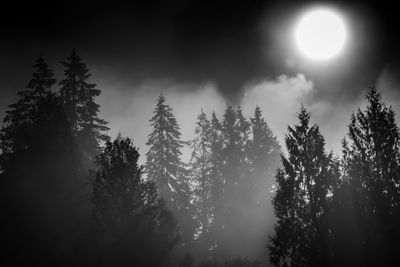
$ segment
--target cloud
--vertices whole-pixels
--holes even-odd
[[[227,99],[220,92],[217,84],[211,80],[195,83],[181,83],[169,78],[145,80],[133,87],[120,80],[105,78],[97,83],[103,91],[98,101],[101,106],[101,117],[110,122],[110,135],[115,138],[119,131],[124,136],[132,137],[141,154],[140,162],[144,163],[147,150],[146,142],[151,129],[149,121],[153,115],[157,97],[162,93],[171,107],[181,127],[182,140],[189,140],[193,138],[196,119],[202,108],[209,116],[214,110],[220,119],[224,112]],[[311,122],[319,125],[322,133],[325,138],[327,151],[332,150],[337,156],[341,156],[341,140],[346,136],[351,114],[356,111],[358,107],[364,108],[366,103],[362,93],[350,101],[341,98],[339,94],[336,98],[322,98],[314,82],[303,74],[299,73],[295,76],[281,75],[274,79],[261,78],[252,80],[242,87],[243,94],[239,103],[246,117],[253,117],[255,106],[260,106],[267,122],[280,143],[284,148],[284,137],[287,132],[287,126],[298,123],[297,114],[302,103],[311,113]],[[382,73],[378,86],[383,88],[384,99],[393,98],[388,103],[398,108],[399,91],[395,89],[397,83],[391,82],[389,74]],[[183,148],[183,161],[188,161],[190,157],[190,152],[188,148]]]
[[[383,100],[390,106],[391,105],[397,115],[397,122],[399,122],[400,116],[400,69],[392,66],[386,66],[378,77],[377,82],[378,89],[382,92],[383,96]]]
[[[189,140],[193,138],[196,119],[202,108],[210,116],[214,110],[221,119],[223,114],[227,100],[219,93],[218,86],[212,81],[205,81],[201,83],[176,83],[173,79],[158,79],[146,80],[131,89],[127,84],[117,82],[113,79],[100,81],[98,86],[104,90],[98,100],[101,107],[101,116],[109,122],[110,134],[113,138],[120,132],[125,136],[133,137],[135,144],[139,147],[141,155],[141,162],[144,163],[147,149],[146,143],[148,135],[152,130],[149,121],[152,116],[157,97],[162,93],[166,98],[167,103],[171,106],[181,128],[182,140]],[[292,77],[281,75],[274,80],[262,79],[254,80],[243,87],[243,95],[240,105],[244,113],[248,117],[252,116],[256,105],[260,106],[269,125],[282,144],[288,124],[297,123],[296,114],[302,102],[307,102],[315,89],[312,81],[308,80],[303,74]],[[190,150],[186,147],[183,151],[183,158],[186,162],[190,157]]]
[[[365,106],[363,95],[361,94],[349,101],[338,96],[334,98],[323,98],[312,80],[308,79],[304,74],[300,73],[295,76],[280,75],[275,80],[262,79],[256,80],[246,85],[244,95],[242,99],[241,104],[245,114],[252,115],[256,105],[260,106],[267,122],[284,149],[284,137],[287,132],[288,125],[294,125],[298,123],[297,114],[302,103],[311,114],[311,123],[319,125],[321,132],[325,138],[327,151],[333,151],[337,156],[341,156],[341,141],[346,135],[351,113],[355,112],[357,108]]]
[[[245,114],[252,115],[256,106],[260,106],[261,109],[266,120],[273,132],[278,138],[281,144],[283,144],[284,134],[286,133],[288,124],[292,124],[297,122],[296,115],[302,102],[307,102],[315,89],[312,81],[307,79],[304,74],[298,74],[292,78],[286,75],[280,75],[274,80],[262,79],[251,82],[246,85],[244,91],[244,95],[240,104]]]
[[[140,162],[144,164],[147,147],[145,144],[152,129],[149,121],[153,115],[153,111],[156,104],[157,97],[162,93],[166,99],[166,103],[171,106],[181,128],[182,136],[182,141],[193,139],[196,119],[202,108],[209,115],[214,111],[218,114],[222,114],[225,107],[225,100],[219,93],[215,84],[210,81],[196,84],[188,83],[176,83],[170,79],[159,79],[157,80],[148,80],[144,81],[136,87],[129,90],[129,86],[122,84],[109,84],[106,80],[98,84],[103,88],[107,88],[102,93],[98,100],[101,107],[101,115],[105,120],[109,121],[110,132],[109,133],[112,137],[116,137],[119,131],[124,136],[132,137],[141,154]],[[190,156],[189,148],[183,148],[183,160],[188,161]]]

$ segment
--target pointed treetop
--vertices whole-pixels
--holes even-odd
[[[42,55],[40,55],[36,62],[33,66],[36,70],[31,80],[26,87],[33,90],[34,92],[40,96],[45,94],[50,91],[51,87],[55,84],[56,80],[54,77],[54,75],[53,71],[49,68],[47,63]]]
[[[301,104],[300,111],[298,114],[298,117],[301,123],[301,125],[306,125],[308,126],[310,119],[310,114],[306,109],[303,104]]]
[[[376,85],[377,84],[373,83],[368,86],[368,91],[365,97],[366,97],[367,100],[371,102],[380,102],[382,97],[381,93],[377,91]]]

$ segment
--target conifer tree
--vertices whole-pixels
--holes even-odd
[[[94,173],[95,178],[93,192],[95,238],[94,246],[90,245],[88,250],[94,249],[94,263],[99,264],[118,266],[136,265],[151,266],[161,266],[178,240],[178,232],[176,221],[161,199],[157,199],[157,191],[156,184],[152,181],[144,181],[142,177],[142,167],[138,165],[139,154],[129,138],[121,138],[111,142],[107,142],[102,152],[97,158],[97,164],[98,168]]]
[[[222,135],[224,144],[223,149],[224,164],[222,167],[222,175],[225,181],[225,197],[234,198],[236,193],[239,186],[239,178],[238,174],[240,173],[240,151],[237,145],[239,141],[239,134],[236,127],[237,115],[235,111],[231,105],[227,103],[225,112],[223,116],[222,127]],[[231,211],[227,210],[228,215]]]
[[[32,123],[36,110],[39,101],[47,96],[51,94],[51,90],[56,81],[54,77],[53,72],[48,66],[43,57],[41,55],[36,61],[36,63],[33,67],[35,71],[32,78],[26,87],[26,89],[18,92],[19,100],[15,103],[10,105],[3,122],[4,124],[0,133],[1,144],[0,149],[2,152],[0,164],[0,170],[10,154],[11,154],[16,147],[15,139],[21,134],[23,129]],[[26,145],[20,143],[21,147]]]
[[[247,226],[245,231],[237,231],[242,233],[240,239],[243,246],[242,253],[247,256],[260,259],[264,258],[265,252],[265,237],[259,234],[260,232],[268,234],[273,234],[269,232],[273,227],[274,216],[271,202],[273,193],[272,187],[275,171],[279,167],[280,151],[280,147],[275,137],[262,116],[261,109],[256,106],[254,117],[250,119],[251,123],[250,128],[251,129],[246,146],[241,145],[245,152],[245,162],[243,167],[246,171],[241,187],[242,197],[240,205],[242,208],[240,219],[242,224]]]
[[[273,177],[280,158],[280,146],[278,143],[277,139],[273,134],[271,130],[262,116],[261,108],[257,106],[255,110],[254,116],[251,120],[252,136],[249,146],[249,159],[251,166],[251,172],[255,180],[253,185],[257,188],[262,188],[270,191],[272,188]]]
[[[194,204],[196,211],[196,218],[199,222],[199,229],[197,230],[199,237],[197,238],[201,252],[203,253],[208,251],[210,247],[210,225],[212,218],[211,186],[211,135],[212,133],[211,124],[206,115],[202,110],[199,116],[195,130],[196,137],[191,143],[192,154],[190,164],[190,170],[192,179],[195,186],[194,193]]]
[[[236,128],[238,140],[236,145],[237,147],[238,155],[240,163],[240,173],[238,173],[238,180],[239,186],[241,190],[245,190],[249,187],[251,183],[250,178],[250,169],[249,154],[250,136],[251,124],[244,116],[240,107],[238,107],[237,113],[237,117]],[[243,196],[246,194],[240,194]],[[246,199],[242,201],[247,201]]]
[[[73,50],[67,60],[61,62],[65,69],[64,72],[65,78],[60,81],[60,96],[68,118],[72,126],[73,132],[77,139],[79,147],[85,156],[84,161],[90,161],[99,151],[99,146],[102,141],[107,141],[108,137],[105,133],[109,128],[105,125],[108,123],[98,117],[99,106],[95,101],[95,97],[99,96],[101,91],[96,88],[96,84],[89,83],[88,79],[91,75],[87,67],[75,50]]]
[[[221,125],[221,136],[223,144],[221,153],[222,159],[221,171],[222,185],[222,193],[219,213],[221,231],[218,235],[217,248],[218,255],[228,255],[236,243],[231,241],[236,241],[234,237],[235,231],[235,226],[237,217],[235,212],[237,207],[236,207],[235,203],[239,197],[240,191],[239,185],[241,176],[240,163],[240,150],[238,146],[239,136],[237,129],[237,114],[233,107],[227,102]]]
[[[220,236],[223,231],[224,227],[224,217],[223,219],[224,211],[224,181],[222,176],[223,156],[222,152],[223,150],[222,126],[215,113],[213,111],[211,122],[210,147],[211,152],[210,159],[210,192],[212,211],[212,219],[210,227],[210,235],[212,238],[210,245],[210,249],[213,253],[215,257],[217,251],[221,244]]]
[[[183,163],[180,158],[181,154],[180,150],[183,146],[183,142],[180,139],[181,135],[179,126],[175,117],[172,112],[172,108],[165,103],[165,97],[160,95],[157,100],[157,104],[154,110],[154,115],[150,121],[153,129],[146,144],[150,148],[146,154],[146,160],[145,169],[148,179],[157,183],[159,196],[165,200],[169,208],[176,217],[180,219],[179,223],[181,230],[182,245],[185,246],[192,241],[194,233],[196,227],[191,204],[191,192],[186,170]]]
[[[397,259],[398,246],[400,215],[400,140],[399,130],[395,120],[395,114],[392,108],[388,108],[382,101],[381,96],[375,85],[371,85],[366,96],[368,105],[365,111],[358,109],[357,113],[352,115],[348,135],[350,142],[345,139],[343,143],[344,181],[340,190],[349,192],[346,198],[342,197],[337,204],[335,215],[337,217],[346,212],[352,214],[352,218],[358,223],[355,230],[360,234],[352,241],[352,247],[358,249],[356,253],[353,249],[353,254],[359,257],[361,264],[386,265]],[[353,236],[352,233],[345,233],[337,226],[335,234],[340,235]],[[347,244],[337,244],[336,249],[345,253],[340,247]],[[335,256],[343,259],[345,254],[339,254]],[[348,251],[352,251],[348,246],[344,246]],[[348,222],[349,225],[355,222]],[[356,255],[360,250],[361,254]]]
[[[16,126],[18,134],[5,137],[13,140],[10,154],[2,167],[4,172],[0,175],[3,182],[1,190],[1,207],[5,221],[5,232],[1,233],[3,241],[7,243],[7,248],[1,252],[2,258],[15,264],[28,265],[56,266],[66,264],[72,264],[73,250],[85,228],[87,206],[84,185],[80,172],[80,159],[71,130],[70,125],[56,96],[49,93],[40,99],[36,98],[37,104],[24,107],[33,109],[29,112],[29,123],[24,123],[23,127]]]
[[[329,232],[327,222],[330,196],[337,178],[337,166],[332,158],[332,154],[327,154],[324,149],[325,142],[317,125],[309,126],[310,114],[302,107],[298,116],[300,124],[289,128],[289,133],[285,139],[286,147],[288,151],[288,158],[282,156],[283,169],[278,169],[276,174],[277,186],[276,194],[273,200],[273,204],[277,218],[277,222],[275,226],[275,233],[269,245],[270,255],[270,261],[277,266],[326,266],[329,258],[329,251],[327,242],[329,238]]]

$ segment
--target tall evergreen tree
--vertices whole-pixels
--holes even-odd
[[[80,160],[69,123],[59,102],[57,97],[49,93],[41,99],[37,98],[37,105],[28,106],[33,108],[29,113],[29,123],[24,123],[22,128],[16,125],[9,125],[18,129],[18,135],[4,136],[8,140],[13,140],[10,154],[2,167],[4,172],[0,175],[3,182],[0,197],[1,208],[4,218],[4,227],[1,233],[2,239],[7,244],[6,249],[1,252],[3,260],[19,265],[27,265],[56,266],[73,264],[74,249],[79,240],[80,235],[85,231],[88,207],[84,185],[80,172]]]
[[[350,224],[357,223],[355,231],[359,233],[355,238],[353,233],[345,233],[339,226],[335,229],[339,239],[341,235],[353,236],[352,243],[341,244],[337,242],[336,251],[336,257],[343,259],[348,254],[340,248],[347,247],[347,251],[353,251],[354,257],[358,256],[358,263],[366,265],[386,265],[397,259],[397,252],[399,248],[398,241],[400,234],[399,226],[400,220],[400,139],[399,130],[395,120],[395,114],[391,107],[386,107],[381,98],[381,94],[377,90],[375,85],[371,85],[366,96],[368,105],[365,111],[359,109],[356,114],[352,116],[348,135],[351,142],[343,141],[344,180],[340,192],[349,192],[337,203],[335,217],[342,216],[338,213],[350,213],[354,222],[346,222]],[[352,248],[345,246],[351,244]]]
[[[329,258],[329,250],[328,245],[329,231],[327,221],[330,196],[337,178],[337,165],[332,158],[332,154],[327,154],[324,149],[325,142],[317,125],[309,126],[310,114],[302,107],[298,116],[300,124],[289,128],[289,133],[284,140],[289,154],[288,158],[282,156],[283,169],[278,169],[276,174],[277,186],[276,194],[273,200],[273,204],[277,218],[274,235],[269,245],[271,263],[277,266],[326,266]]]
[[[245,118],[239,106],[236,112],[231,105],[227,104],[222,123],[221,124],[213,113],[211,125],[210,146],[211,155],[210,160],[210,186],[212,210],[212,220],[210,229],[213,233],[213,241],[211,247],[215,258],[221,259],[232,256],[248,256],[261,259],[264,252],[262,248],[265,241],[258,233],[267,231],[266,221],[270,220],[272,216],[267,217],[268,201],[268,186],[270,186],[268,174],[262,170],[274,170],[277,166],[276,156],[279,152],[279,146],[265,122],[261,117],[261,111],[257,116],[259,123],[264,125],[257,125],[260,129],[256,133],[256,142],[253,141],[253,124]],[[259,244],[260,250],[254,249],[254,244]],[[244,231],[244,224],[248,226]],[[256,156],[257,153],[263,156]]]
[[[242,224],[247,226],[246,231],[242,231],[241,243],[243,244],[242,254],[262,260],[265,255],[265,237],[259,234],[260,232],[270,234],[274,221],[273,209],[271,203],[273,192],[272,188],[275,171],[279,166],[280,154],[280,146],[275,137],[262,116],[261,109],[256,106],[254,117],[250,119],[251,123],[250,128],[251,129],[246,146],[242,146],[245,150],[245,162],[244,167],[247,173],[244,177],[241,188],[242,196],[241,204],[242,208],[241,215]]]
[[[239,197],[240,191],[239,182],[240,184],[241,172],[241,157],[240,149],[238,145],[239,139],[239,134],[237,130],[237,114],[233,107],[228,103],[227,103],[221,126],[221,138],[223,145],[221,153],[222,159],[221,171],[222,185],[222,193],[219,213],[221,231],[218,235],[218,238],[216,252],[221,256],[227,257],[236,243],[233,237],[236,234],[235,227],[237,217],[236,211],[237,209],[236,202]]]
[[[224,206],[223,202],[224,198],[224,181],[222,175],[223,157],[222,153],[223,149],[222,126],[215,113],[213,111],[211,121],[210,148],[211,152],[210,159],[210,192],[212,211],[212,219],[210,227],[210,235],[212,239],[210,245],[210,250],[212,251],[214,259],[217,255],[218,249],[221,245],[220,236],[223,231],[224,227]]]
[[[94,249],[94,264],[104,266],[125,266],[129,265],[154,266],[161,266],[164,262],[178,240],[177,224],[171,213],[166,208],[163,201],[157,198],[156,184],[152,181],[144,181],[142,177],[142,168],[138,164],[139,154],[129,138],[121,138],[111,142],[107,142],[102,152],[97,158],[98,169],[94,172],[95,176],[93,194],[95,233],[94,243],[90,245],[87,251]]]
[[[5,162],[16,147],[15,138],[23,132],[25,126],[33,122],[38,103],[38,101],[51,94],[52,87],[56,82],[53,72],[48,66],[43,57],[41,55],[36,61],[36,63],[33,67],[35,71],[32,78],[26,87],[26,89],[18,92],[19,100],[15,103],[10,105],[3,122],[4,124],[1,130],[0,135],[1,144],[0,149],[2,152],[0,164],[0,170],[2,165],[6,164]],[[21,146],[25,146],[25,144],[20,143]]]
[[[108,136],[104,133],[109,129],[106,125],[108,123],[98,117],[99,106],[95,101],[95,97],[99,96],[101,91],[96,88],[96,84],[89,83],[88,80],[91,75],[85,63],[83,63],[81,57],[77,55],[77,51],[73,50],[67,60],[61,62],[65,69],[64,72],[65,78],[60,81],[60,95],[68,118],[72,126],[73,132],[77,139],[80,150],[84,153],[84,162],[90,162],[93,157],[98,154],[100,142],[108,140]]]
[[[160,95],[157,100],[157,104],[154,110],[154,115],[150,121],[153,129],[146,144],[150,148],[146,154],[146,160],[145,169],[148,179],[157,183],[159,196],[165,200],[172,213],[179,219],[179,223],[181,230],[182,245],[185,246],[193,240],[194,232],[196,227],[191,202],[191,192],[186,170],[183,163],[180,158],[181,154],[180,150],[183,146],[183,142],[180,139],[180,128],[175,117],[172,112],[172,108],[165,103],[165,97]]]
[[[280,157],[280,146],[278,143],[277,139],[262,116],[261,108],[257,106],[255,110],[254,116],[251,120],[252,136],[249,146],[249,159],[251,166],[251,172],[255,180],[253,185],[258,189],[270,191],[272,188],[273,179],[272,178],[275,173]]]
[[[199,116],[195,130],[196,137],[191,143],[192,154],[190,164],[190,170],[192,179],[195,187],[194,192],[194,204],[196,211],[196,218],[199,222],[199,228],[197,231],[198,238],[197,238],[200,254],[207,254],[211,246],[210,231],[210,226],[212,218],[211,184],[211,136],[212,133],[211,124],[206,115],[202,110]]]
[[[244,116],[240,107],[238,107],[237,113],[237,117],[236,128],[238,140],[236,145],[239,159],[240,163],[240,167],[239,169],[240,173],[238,173],[238,183],[241,190],[245,190],[250,187],[251,182],[250,179],[250,169],[249,152],[250,138],[251,124]],[[247,201],[248,196],[240,194],[246,198],[240,201]]]

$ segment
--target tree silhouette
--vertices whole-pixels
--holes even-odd
[[[211,122],[210,147],[211,152],[210,159],[210,184],[210,193],[212,209],[213,215],[210,227],[210,235],[212,239],[210,245],[210,249],[213,253],[214,259],[217,254],[217,247],[221,245],[219,235],[223,232],[224,224],[224,206],[223,202],[224,196],[224,181],[222,175],[223,157],[222,150],[223,152],[222,126],[217,117],[213,111]]]
[[[230,249],[236,245],[240,245],[238,240],[234,237],[237,233],[235,232],[237,215],[237,205],[240,198],[240,180],[242,171],[240,166],[243,162],[241,158],[241,149],[238,145],[239,141],[239,132],[237,128],[237,115],[232,105],[227,103],[221,126],[221,136],[223,144],[222,151],[222,163],[221,168],[222,186],[221,207],[219,216],[221,221],[221,231],[217,236],[219,240],[217,241],[216,254],[227,256],[232,250]]]
[[[1,143],[0,150],[2,151],[0,164],[0,169],[4,168],[2,166],[7,164],[8,157],[12,154],[14,149],[19,149],[15,142],[19,135],[23,134],[24,126],[31,124],[35,118],[37,105],[40,100],[51,94],[51,89],[56,81],[54,77],[53,72],[48,66],[43,57],[41,55],[36,61],[34,66],[35,71],[32,78],[26,87],[26,89],[18,92],[19,100],[15,103],[10,105],[3,122],[2,131],[1,129],[0,136]],[[20,143],[21,148],[26,144]]]
[[[210,234],[210,226],[213,215],[211,193],[211,170],[212,166],[211,157],[211,136],[212,132],[211,123],[207,118],[206,114],[202,110],[199,116],[198,116],[195,130],[196,138],[191,141],[192,154],[190,164],[190,171],[194,186],[194,204],[196,211],[196,218],[199,223],[197,242],[198,248],[198,254],[202,254],[202,257],[206,257],[212,245]]]
[[[30,122],[22,125],[9,125],[9,127],[16,127],[12,136],[5,136],[5,139],[13,139],[12,153],[7,155],[7,159],[2,167],[4,172],[0,175],[3,182],[1,190],[1,206],[5,224],[1,234],[3,242],[8,244],[2,252],[2,259],[11,262],[16,265],[29,265],[56,266],[72,264],[73,260],[73,251],[83,232],[88,218],[88,204],[85,197],[87,193],[81,173],[80,159],[71,130],[70,125],[60,104],[57,97],[49,93],[40,99],[36,98],[37,103],[29,114]]]
[[[94,259],[92,263],[97,266],[125,266],[130,265],[153,266],[160,266],[164,262],[178,240],[178,230],[176,222],[171,213],[166,207],[161,199],[157,199],[157,193],[156,184],[151,181],[144,181],[142,177],[142,167],[138,166],[139,154],[129,138],[124,139],[120,138],[107,143],[96,161],[98,168],[94,173],[93,195],[94,213],[94,240],[89,245],[89,251],[92,249]]]
[[[328,206],[338,173],[337,166],[332,158],[332,154],[327,154],[324,149],[324,139],[316,125],[309,127],[310,115],[303,106],[298,115],[300,124],[293,127],[288,127],[289,133],[284,140],[289,154],[288,158],[282,156],[283,169],[278,169],[276,174],[277,186],[276,194],[273,200],[273,204],[277,220],[275,227],[275,232],[268,247],[270,251],[270,261],[277,266],[326,266],[329,255],[328,243],[329,235],[327,220],[329,214]]]
[[[250,136],[246,148],[246,156],[248,172],[241,190],[244,197],[243,201],[244,208],[242,212],[245,216],[241,216],[244,220],[242,225],[246,225],[246,231],[243,231],[242,244],[244,244],[246,255],[255,258],[262,259],[265,254],[265,236],[259,234],[261,233],[270,234],[274,221],[273,209],[271,203],[273,192],[273,185],[275,170],[279,167],[280,159],[280,146],[275,137],[262,116],[261,109],[256,107],[254,115],[251,119],[251,125]]]
[[[274,174],[280,158],[280,151],[281,149],[276,138],[262,116],[261,108],[257,106],[255,110],[254,116],[251,120],[252,134],[253,137],[249,145],[249,154],[252,174],[255,180],[254,182],[255,190],[262,190],[265,194],[265,190],[271,190],[272,188],[273,179],[271,179]]]
[[[344,140],[343,145],[344,180],[340,189],[342,198],[336,202],[335,211],[335,216],[340,216],[339,213],[349,213],[353,215],[347,218],[352,220],[349,225],[357,223],[354,228],[342,229],[335,228],[335,251],[337,260],[343,260],[349,253],[353,253],[355,262],[365,265],[384,265],[389,264],[397,258],[399,232],[398,227],[400,220],[400,139],[399,130],[396,124],[394,111],[382,102],[381,95],[377,90],[375,85],[371,85],[366,96],[368,105],[365,111],[358,109],[357,113],[352,115],[348,136],[351,142]],[[342,244],[343,235],[352,236],[352,242]],[[353,229],[353,233],[347,233],[349,229]],[[356,237],[354,232],[359,233]]]
[[[187,246],[192,241],[196,225],[193,215],[193,210],[191,204],[191,191],[188,182],[188,175],[180,158],[181,154],[180,150],[184,144],[180,139],[180,128],[173,113],[171,108],[165,102],[165,97],[160,95],[157,100],[157,104],[154,110],[154,115],[150,121],[153,129],[146,144],[150,147],[146,155],[146,160],[145,169],[148,179],[157,183],[158,192],[160,197],[166,201],[168,207],[177,218],[179,218],[179,223],[181,231],[181,237],[182,247]]]
[[[104,133],[110,128],[106,127],[107,122],[98,117],[99,106],[95,101],[95,97],[99,96],[101,92],[95,85],[87,82],[91,75],[86,65],[78,55],[74,49],[66,60],[61,62],[65,69],[64,72],[65,78],[59,82],[60,88],[60,96],[68,118],[72,126],[73,133],[76,137],[79,147],[83,154],[84,165],[88,168],[94,156],[98,154],[100,142],[107,141],[109,137]]]

